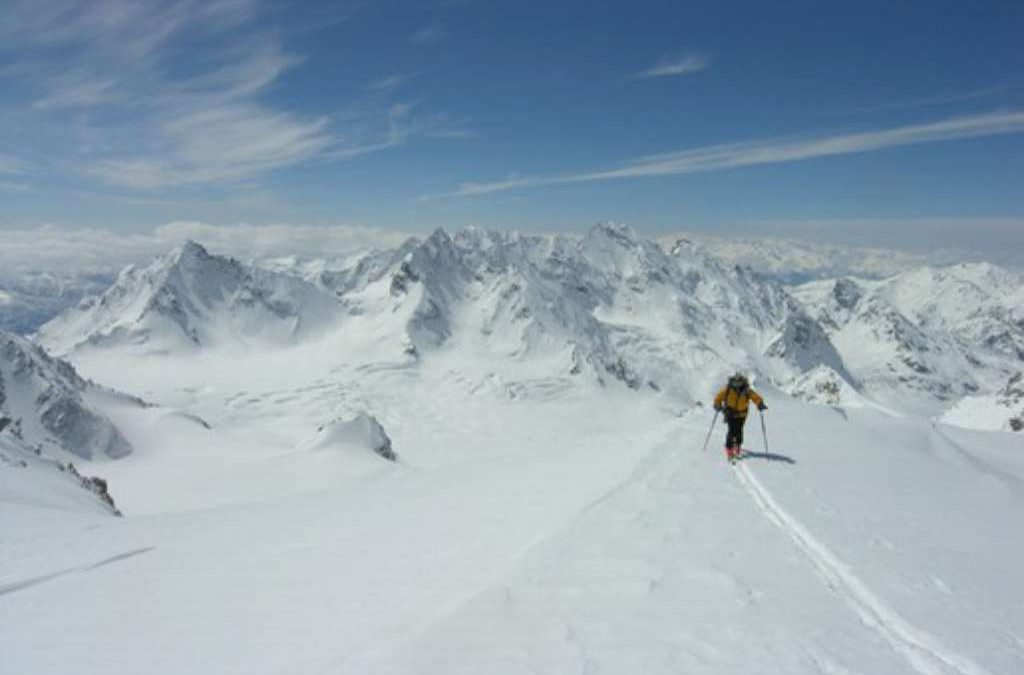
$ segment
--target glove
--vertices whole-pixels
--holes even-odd
[[[724,411],[724,407],[721,405],[716,405],[714,408],[715,411],[719,413],[721,413]]]
[[[763,402],[758,405],[758,410],[760,411],[764,411],[768,409],[766,405]]]

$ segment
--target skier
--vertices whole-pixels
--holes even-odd
[[[743,431],[750,402],[754,403],[761,412],[767,409],[763,399],[757,392],[750,388],[749,383],[745,375],[736,372],[729,380],[726,386],[717,393],[714,399],[715,410],[722,413],[728,427],[725,443],[725,450],[727,458],[730,462],[735,462],[742,453]]]

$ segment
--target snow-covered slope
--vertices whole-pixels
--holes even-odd
[[[273,273],[208,255],[198,270],[238,269],[244,279],[269,278],[301,317],[306,293],[329,306],[331,318],[316,331],[254,341],[221,330],[255,316],[260,330],[288,322],[241,306],[229,292],[201,302],[189,264],[174,271],[173,289],[139,297],[191,298],[198,309],[176,324],[158,300],[148,313],[91,313],[101,330],[78,326],[87,343],[69,342],[69,359],[90,379],[160,404],[144,407],[97,390],[84,398],[116,423],[137,450],[119,460],[75,463],[107,479],[127,519],[101,518],[8,501],[0,509],[0,649],[5,669],[21,673],[169,673],[704,673],[987,675],[1024,672],[1024,546],[1006,528],[1024,516],[1024,462],[1019,435],[962,430],[912,415],[889,414],[855,389],[861,382],[826,336],[886,308],[892,322],[871,323],[887,341],[886,325],[955,343],[953,327],[920,329],[900,293],[864,303],[870,283],[841,289],[820,321],[778,284],[717,261],[695,246],[662,249],[625,227],[604,224],[578,240],[470,230],[409,241],[400,248],[318,261],[273,260]],[[746,459],[733,468],[722,457],[723,426],[714,427],[708,452],[700,452],[712,413],[700,405],[733,367],[754,371],[770,409],[747,428]],[[114,325],[141,344],[101,336]],[[997,365],[1007,358],[997,338],[988,357]],[[914,391],[897,379],[887,391]]]
[[[918,268],[879,282],[848,278],[810,283],[796,288],[793,292],[828,331],[850,372],[869,394],[899,405],[935,410],[966,395],[994,391],[1024,364],[1024,278],[988,264],[972,264],[941,268]]]
[[[36,449],[30,449],[20,438],[3,433],[6,422],[0,418],[0,502],[9,507],[13,505],[38,507],[69,512],[112,515],[120,515],[108,490],[106,481],[100,478],[81,476],[72,463],[65,464],[45,456]]]
[[[732,469],[717,452],[699,452],[709,415],[670,416],[651,394],[597,388],[542,402],[469,396],[448,373],[460,363],[452,359],[415,377],[377,370],[367,376],[384,393],[403,463],[386,472],[300,496],[191,512],[115,519],[54,514],[17,504],[0,508],[0,651],[10,672],[100,674],[345,673],[706,673],[996,675],[1024,670],[1021,642],[1024,549],[1006,527],[1024,516],[1024,460],[1010,446],[866,409],[849,410],[848,418],[768,392],[770,453],[755,439],[745,462]],[[268,400],[262,413],[281,408]]]
[[[122,271],[113,286],[101,296],[83,301],[77,308],[58,317],[40,328],[38,340],[52,352],[61,355],[83,346],[134,346],[148,352],[172,351],[222,345],[281,344],[319,334],[338,319],[338,307],[333,298],[300,279],[245,265],[234,259],[211,255],[200,245],[190,242],[145,268],[129,267]]]
[[[69,453],[83,459],[102,458],[120,458],[131,452],[132,448],[116,427],[87,401],[92,385],[83,380],[69,363],[50,357],[38,347],[15,335],[0,332],[0,418],[6,422],[3,433],[12,436],[30,447],[52,454]]]

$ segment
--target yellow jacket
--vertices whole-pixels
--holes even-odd
[[[728,412],[734,417],[738,417],[745,418],[748,412],[748,407],[751,401],[758,406],[763,405],[763,399],[755,390],[748,388],[740,392],[727,386],[721,389],[716,395],[714,399],[714,406],[717,408],[724,405]]]

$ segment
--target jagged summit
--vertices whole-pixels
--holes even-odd
[[[172,255],[179,260],[185,260],[208,259],[210,255],[205,247],[194,240],[188,238]]]
[[[228,343],[278,343],[318,333],[338,318],[337,302],[322,290],[301,279],[247,265],[235,259],[211,254],[197,242],[189,241],[144,268],[130,267],[123,270],[112,287],[102,295],[88,300],[42,327],[39,332],[40,342],[56,354],[64,354],[82,346],[133,345],[152,351],[216,346]]]
[[[641,241],[641,237],[635,228],[627,224],[615,221],[601,221],[593,226],[589,232],[589,236],[602,236],[617,240],[625,245],[636,245]]]

